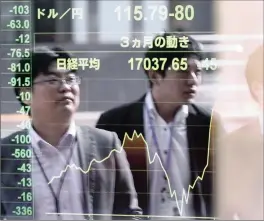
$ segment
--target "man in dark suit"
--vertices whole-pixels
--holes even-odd
[[[212,113],[211,109],[193,102],[202,76],[202,51],[199,43],[187,35],[188,44],[184,45],[172,46],[167,39],[174,41],[186,37],[182,34],[167,34],[155,36],[153,47],[148,50],[142,63],[151,63],[147,66],[142,66],[149,80],[150,88],[148,92],[137,101],[107,111],[101,115],[97,123],[97,127],[116,132],[119,138],[123,142],[133,176],[140,206],[146,216],[170,218],[177,216],[186,217],[209,217],[213,215],[212,200],[212,176],[208,154],[209,150],[210,125]],[[162,46],[157,43],[162,38],[168,42]],[[140,134],[144,136],[134,136]]]
[[[78,108],[80,100],[79,84],[81,83],[76,71],[61,66],[65,61],[69,62],[71,58],[68,53],[59,48],[50,49],[46,47],[42,48],[36,48],[29,59],[22,59],[20,65],[24,68],[31,63],[31,69],[25,69],[33,73],[20,73],[22,68],[15,75],[16,82],[15,93],[22,105],[20,112],[31,116],[31,123],[29,127],[21,131],[16,131],[9,136],[1,140],[1,219],[35,220],[94,219],[104,220],[115,219],[133,219],[142,214],[138,204],[132,176],[125,154],[115,133],[89,127],[90,126],[78,127],[74,122],[74,115]]]
[[[228,135],[217,147],[217,156],[218,156],[216,169],[217,173],[216,179],[217,187],[217,212],[220,219],[229,219],[263,220],[263,171],[263,92],[263,62],[264,60],[263,55],[264,53],[263,46],[260,46],[251,54],[247,63],[245,74],[249,89],[253,99],[257,102],[259,109],[259,115],[250,120],[245,125]]]

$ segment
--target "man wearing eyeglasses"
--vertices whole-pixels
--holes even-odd
[[[81,81],[77,73],[69,70],[58,70],[57,65],[58,59],[71,59],[70,55],[66,52],[59,48],[50,49],[42,46],[42,48],[36,48],[29,59],[22,59],[19,64],[24,68],[26,63],[31,63],[31,73],[22,73],[23,68],[15,76],[18,83],[14,89],[17,97],[22,105],[21,112],[30,114],[31,120],[30,128],[12,134],[1,141],[1,218],[12,219],[55,220],[108,219],[134,219],[141,214],[141,210],[138,206],[133,180],[125,154],[115,133],[89,127],[78,127],[74,122],[74,115],[78,108],[80,101],[80,92],[79,85]],[[24,99],[23,93],[30,93],[30,99]],[[30,76],[31,85],[28,84]]]

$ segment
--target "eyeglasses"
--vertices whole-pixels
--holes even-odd
[[[38,84],[47,83],[52,86],[56,87],[60,87],[62,84],[66,84],[70,86],[79,85],[81,82],[81,80],[79,76],[69,76],[65,78],[57,78],[42,80],[34,82],[32,83],[34,84]]]

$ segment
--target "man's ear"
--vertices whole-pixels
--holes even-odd
[[[27,105],[30,106],[32,101],[32,89],[30,88],[22,88],[19,90],[19,94],[18,97],[20,98],[21,102],[22,102]]]
[[[158,72],[150,70],[149,72],[148,70],[148,74],[149,78],[153,85],[159,85],[162,79],[163,79],[162,77]]]

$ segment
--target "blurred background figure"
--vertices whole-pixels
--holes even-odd
[[[241,51],[222,51],[219,55],[219,59],[242,61],[241,65],[231,65],[222,67],[219,79],[220,88],[216,101],[215,108],[220,114],[227,132],[231,134],[216,146],[216,157],[217,161],[216,166],[216,190],[217,212],[221,219],[263,219],[263,135],[260,135],[260,124],[259,117],[262,104],[260,104],[262,89],[258,86],[263,84],[263,53],[260,45],[263,45],[263,1],[241,1],[239,7],[235,8],[238,14],[242,14],[252,12],[252,17],[243,18],[234,16],[234,9],[237,5],[235,1],[217,2],[219,15],[218,32],[225,38],[228,34],[235,38],[236,43],[241,45]],[[222,90],[223,85],[229,90]],[[220,17],[220,11],[225,13]],[[254,78],[257,74],[259,78]]]
[[[255,220],[263,220],[263,73],[264,53],[263,46],[260,46],[250,55],[248,61],[245,72],[245,75],[252,98],[257,102],[258,110],[257,116],[242,127],[228,135],[222,143],[218,147],[217,154],[219,162],[217,169],[217,180],[218,190],[217,198],[219,206],[218,211],[220,219],[234,219],[235,216],[240,219]]]

